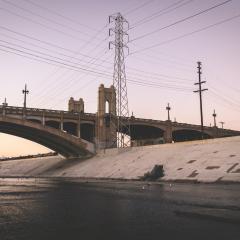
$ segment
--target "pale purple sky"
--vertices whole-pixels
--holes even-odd
[[[149,33],[225,1],[223,0],[149,0],[125,0],[119,1],[111,0],[90,0],[86,1],[76,0],[41,0],[0,0],[0,44],[1,80],[0,99],[3,103],[6,96],[9,105],[22,106],[23,98],[21,91],[27,82],[30,92],[27,103],[29,107],[60,109],[67,109],[67,101],[71,97],[84,99],[86,112],[97,112],[97,92],[99,84],[104,83],[107,87],[112,83],[112,79],[79,70],[73,71],[62,67],[58,67],[19,56],[3,51],[9,51],[24,55],[24,52],[16,52],[15,48],[25,52],[31,52],[27,49],[35,50],[31,54],[40,55],[46,58],[54,57],[66,61],[77,63],[81,67],[109,74],[113,72],[113,50],[108,50],[108,42],[113,39],[108,38],[108,16],[120,11],[130,23],[129,38],[130,55],[126,57],[126,71],[128,79],[149,83],[157,83],[160,87],[140,86],[128,82],[129,109],[135,116],[140,117],[165,120],[167,116],[165,108],[169,101],[172,108],[171,117],[180,122],[199,124],[199,100],[197,95],[192,92],[196,88],[192,85],[197,81],[197,61],[202,61],[203,80],[208,82],[204,85],[210,90],[204,93],[203,101],[204,105],[204,121],[206,126],[213,122],[212,115],[214,108],[217,113],[217,122],[222,121],[226,122],[225,127],[240,130],[240,101],[239,97],[240,87],[239,79],[240,71],[239,65],[240,47],[240,17],[200,32],[182,38],[174,41],[170,40],[195,31],[230,18],[240,14],[240,1],[233,0],[210,11],[168,28],[149,34]],[[43,151],[38,145],[10,136],[0,134],[0,155],[12,155],[21,154]],[[158,46],[148,49],[144,49],[158,44]]]

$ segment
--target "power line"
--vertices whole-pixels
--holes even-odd
[[[28,0],[21,0],[24,1],[30,4],[46,11],[52,14],[54,14],[54,15],[62,18],[76,24],[89,29],[93,31],[98,31],[98,29],[96,29],[90,26],[88,26],[84,24],[80,23],[77,21],[67,16],[65,16],[54,10],[53,10],[41,5],[38,3]]]
[[[187,71],[191,71],[193,69],[189,66],[191,65],[187,65],[179,63],[165,59],[161,59],[157,57],[146,54],[141,54],[145,56],[145,59],[144,57],[140,57],[135,55],[131,55],[129,56],[134,57],[134,60],[138,60],[143,62],[145,63],[156,64],[159,66],[160,61],[161,62],[161,66],[171,66],[171,69],[173,65],[175,69],[178,69]],[[151,59],[146,59],[146,57],[150,58]]]
[[[68,89],[70,87],[70,83],[72,82],[68,82]],[[154,82],[155,85],[152,84],[152,82],[151,82],[151,86],[156,86],[156,82],[155,84]],[[66,88],[64,85],[64,90],[65,92]],[[55,91],[54,92],[56,93],[56,88],[54,88]],[[166,81],[171,82],[171,80],[168,80]],[[44,92],[46,95],[46,92],[45,91],[41,91]],[[164,76],[166,77],[166,75],[161,75]],[[167,87],[169,86],[164,85]],[[104,62],[106,61],[105,59]],[[138,77],[137,79],[139,79]],[[162,85],[161,87],[163,87]],[[101,63],[101,65],[102,65],[102,64]],[[136,80],[136,77],[135,78]],[[155,78],[156,78],[156,77],[155,76]],[[139,82],[138,81],[138,83],[139,83]],[[49,89],[49,88],[48,87],[48,89]]]
[[[66,48],[49,42],[41,40],[37,38],[21,33],[10,29],[3,26],[0,26],[0,28],[4,30],[15,34],[32,40],[42,43],[49,46],[54,47],[58,49],[66,51],[71,53],[76,54],[83,56],[87,58],[93,59],[97,59],[95,58],[85,54],[80,53],[80,52],[69,49]],[[131,68],[133,67],[128,67],[128,69],[134,69],[138,71],[148,73],[145,71],[140,70],[142,69]],[[169,76],[172,78],[177,78],[179,77]],[[104,27],[102,27],[104,28],[99,31],[99,32],[106,28]],[[148,72],[151,74],[156,74],[158,73],[153,73]],[[16,40],[21,41],[23,40],[16,39]],[[131,55],[135,53],[135,52],[131,54],[129,55]],[[107,40],[107,39],[108,38],[104,39]],[[107,62],[110,63],[112,62]]]
[[[110,78],[111,74],[112,73],[107,74],[104,72],[96,71],[96,69],[91,69],[77,66],[79,65],[79,64],[65,60],[65,59],[58,58],[57,59],[59,60],[50,59],[52,58],[56,58],[53,56],[39,52],[37,53],[43,54],[51,58],[43,57],[43,56],[31,53],[15,48],[0,44],[0,47],[3,47],[8,49],[12,51],[16,51],[22,54],[24,54],[28,55],[32,57],[38,58],[41,60],[42,60],[55,63],[55,64],[59,64],[68,67],[66,68],[70,67],[71,70],[73,70],[72,68],[86,72],[87,72],[100,75],[109,76]],[[149,82],[149,85],[156,84],[156,82]],[[128,80],[130,81],[139,83],[138,81],[132,80]],[[139,82],[141,83],[148,84],[145,82]],[[139,79],[137,78],[135,77],[135,79]],[[162,86],[164,85],[160,85],[158,86]],[[15,52],[10,52],[13,53]],[[30,50],[29,48],[28,50]]]
[[[0,8],[0,10],[4,11],[12,15],[16,16],[25,20],[33,23],[42,27],[56,32],[65,36],[73,39],[78,40],[85,42],[87,42],[87,40],[85,39],[80,38],[73,35],[60,30],[53,27],[50,27],[50,26],[37,21],[25,16],[23,16],[8,9],[4,8]]]
[[[208,12],[219,7],[228,3],[232,1],[233,0],[229,0],[225,1],[211,7],[201,11],[197,13],[184,18],[179,20],[175,22],[165,26],[153,31],[148,33],[135,38],[130,41],[131,42],[141,39],[158,32],[168,28],[174,26],[178,24],[186,21],[200,15]]]
[[[19,52],[23,54],[26,54],[31,56],[37,58],[48,61],[58,64],[59,64],[72,68],[79,70],[90,72],[94,74],[106,75],[105,76],[108,74],[98,72],[93,70],[87,70],[86,68],[80,67],[76,67],[75,65],[71,65],[71,61],[70,64],[64,62],[60,62],[56,60],[40,56],[40,55],[29,53],[25,51],[24,51],[14,48],[3,45],[0,44],[0,47],[5,47],[5,48]]]
[[[35,47],[45,50],[49,52],[56,53],[56,54],[71,58],[72,59],[76,59],[76,60],[81,62],[81,61],[88,64],[90,62],[88,61],[68,55],[64,54],[60,52],[55,51],[48,48],[43,47],[39,45],[34,44],[29,42],[24,41],[17,38],[12,37],[8,35],[1,33],[0,34],[6,37],[14,40],[19,41],[25,44],[34,46]],[[190,79],[182,78],[175,76],[171,76],[157,73],[151,72],[147,72],[140,69],[135,68],[131,67],[127,67],[137,72],[145,73],[149,78],[149,75],[158,75],[162,77],[170,78],[174,78],[185,81],[193,81]],[[19,47],[23,47],[20,45],[16,45],[18,44],[11,43],[7,41],[0,40],[2,42],[10,44]],[[91,58],[95,60],[102,60],[99,58],[91,57],[87,55],[83,55],[89,58]],[[96,66],[99,66],[99,64],[94,63],[90,63]],[[105,61],[106,63],[111,64],[113,64],[109,61]]]
[[[138,50],[131,53],[129,54],[131,55],[144,51],[157,47],[163,45],[173,42],[177,40],[182,39],[188,36],[190,36],[197,33],[211,28],[225,23],[233,20],[240,17],[240,14],[234,16],[223,20],[213,24],[207,26],[194,31],[189,33],[184,34],[180,36],[170,39],[167,40],[157,44],[141,49]]]
[[[182,86],[190,86],[190,82],[181,81],[177,80],[169,79],[160,78],[155,76],[156,77],[152,76],[149,76],[147,77],[137,73],[134,73],[134,74],[130,72],[128,72],[129,77],[130,76],[134,76],[135,79],[139,79],[144,80],[150,82],[149,79],[158,80],[162,83],[173,84],[180,84]]]
[[[16,44],[6,41],[0,39],[0,42],[6,43],[13,46],[22,48],[22,49],[30,51],[43,55],[53,58],[57,58],[56,59],[65,61],[70,63],[73,64],[80,65],[76,62],[70,62],[69,60],[56,57],[57,56],[53,56],[49,54],[46,54],[46,53],[31,49],[25,47],[21,45]],[[52,50],[43,48],[44,49],[50,51],[51,51],[58,54],[59,55],[60,55],[74,59],[75,59],[80,62],[84,60],[78,58],[72,57],[68,55],[53,51]],[[99,64],[94,64],[95,66],[99,66]],[[90,62],[85,62],[88,63]],[[85,67],[87,67],[86,65]]]
[[[94,35],[93,38],[91,38],[89,42],[85,44],[80,47],[79,51],[77,51],[77,53],[81,53],[79,52],[86,47],[94,38],[96,36],[102,32],[106,27],[109,24],[107,24]],[[92,64],[98,65],[94,63],[100,60],[100,57],[95,57],[93,58],[86,63],[89,64],[94,65]],[[105,38],[103,41],[99,42],[100,43],[95,46],[95,47],[88,51],[89,52],[93,53],[91,52],[95,51],[95,49],[98,49],[99,45],[100,47],[103,42],[104,44]],[[72,55],[71,59],[75,58]],[[63,73],[66,74],[66,72],[69,70],[67,70]],[[83,57],[80,59],[82,60],[85,58]],[[101,63],[100,67],[102,65]],[[102,55],[101,56],[102,58]]]
[[[82,56],[90,58],[95,60],[99,60],[99,58],[93,58],[85,54],[81,54]],[[98,31],[95,35],[98,35],[103,30],[107,27],[105,25],[103,28]],[[74,53],[75,54],[80,54],[80,52],[78,51],[72,51],[68,49],[64,49],[64,50],[68,50]],[[96,48],[100,46],[103,42],[103,41],[101,42],[97,45],[96,45],[94,49],[91,49],[91,52]],[[90,41],[82,46],[81,47],[80,49],[84,48],[87,44],[91,42],[91,38]],[[51,46],[55,46],[56,45],[47,42],[43,42]],[[35,38],[33,39],[41,42],[42,42],[41,40]],[[24,35],[24,37],[30,37],[28,38],[32,39],[31,37]],[[73,57],[68,56],[66,57],[70,57],[72,59],[75,57],[71,56]],[[66,54],[57,53],[61,55],[65,55]],[[79,59],[79,61],[83,61],[83,57],[82,59]],[[5,30],[10,30],[8,31],[13,32],[9,29],[7,29]],[[19,34],[18,33],[14,31],[14,33],[15,33]],[[49,84],[50,83],[52,82],[48,82],[48,86]],[[5,27],[3,27],[4,31],[5,29]],[[69,70],[73,70],[68,68],[67,68]],[[89,63],[89,62],[90,61],[86,62]],[[58,71],[57,69],[56,73]],[[21,33],[20,35],[22,35]],[[18,38],[17,40],[19,40]],[[22,41],[21,39],[20,41]],[[59,47],[58,45],[57,47]],[[96,63],[95,65],[97,65]],[[41,86],[42,88],[42,85]]]
[[[221,99],[227,103],[232,106],[236,106],[236,107],[240,108],[240,104],[239,104],[234,101],[232,101],[232,99],[227,97],[223,95],[218,93],[216,90],[212,89],[209,91],[214,95]]]
[[[0,25],[0,28],[5,30],[6,31],[13,33],[32,40],[45,44],[59,49],[70,52],[74,54],[78,54],[84,56],[84,57],[93,58],[85,54],[80,53],[76,51],[71,50],[66,48],[49,42],[27,35],[26,34],[15,31],[8,28]],[[105,42],[108,38],[105,38],[107,39],[104,39]],[[106,28],[105,26],[104,28]]]
[[[161,87],[165,87],[162,85],[156,85],[156,83],[151,82],[147,85],[152,86],[154,87],[155,86]],[[43,54],[50,57],[56,58],[57,57],[52,56],[48,54],[47,54],[37,51],[32,50],[32,51],[42,54]],[[166,77],[170,78],[169,77],[169,76],[161,74],[159,75]],[[23,48],[25,47],[22,48],[26,50],[30,50],[32,49],[27,48]],[[58,58],[58,59],[62,61],[63,59],[65,62],[65,59]],[[139,82],[134,81],[136,82],[134,83],[140,84],[138,83],[143,83],[138,81]],[[75,64],[77,63],[70,62],[70,63]],[[19,46],[18,47],[20,46],[18,45],[15,44],[15,46]],[[1,42],[5,42],[7,41],[3,41]],[[97,65],[101,66],[100,64]],[[43,91],[44,93],[46,92],[44,91]],[[56,93],[56,88],[55,91]],[[9,43],[8,41],[7,43]],[[23,47],[21,46],[19,47]],[[154,78],[156,78],[155,76]],[[137,79],[139,79],[138,77]],[[144,84],[146,84],[145,82]],[[110,73],[109,74],[110,76]],[[171,77],[172,79],[172,76]]]
[[[146,6],[147,5],[148,5],[154,1],[156,0],[148,0],[148,1],[143,3],[136,7],[132,9],[131,9],[122,15],[126,15],[125,16],[130,14],[131,13],[136,11]]]
[[[181,0],[172,4],[167,7],[156,12],[138,21],[134,23],[132,27],[130,27],[130,30],[140,26],[143,24],[148,23],[148,22],[153,20],[158,17],[162,16],[169,13],[186,5],[190,3],[195,0],[190,0],[181,4],[179,4],[185,0]],[[173,6],[178,5],[175,7]],[[175,8],[172,8],[173,7]]]
[[[234,98],[233,94],[229,93],[232,95],[230,96],[226,94],[227,92],[226,85],[224,85],[224,91],[222,91],[218,89],[214,86],[210,84],[208,85],[211,87],[212,91],[218,94],[220,94],[218,95],[226,99],[231,102],[231,103],[235,105],[235,104],[239,106],[240,108],[240,101],[235,98]],[[220,84],[220,81],[219,82]]]
[[[54,93],[55,93],[54,96],[56,96],[62,93],[67,91],[72,86],[75,81],[73,78],[69,81],[68,82],[67,87],[66,84],[63,84],[63,86],[59,88],[55,87],[54,90],[55,90]],[[78,80],[92,73],[87,72],[82,75],[81,76],[81,77],[76,80]],[[106,62],[104,61],[106,60],[102,60],[102,63],[98,65],[101,66]],[[107,53],[109,51],[105,50],[104,54],[101,54],[101,57]],[[44,94],[43,96],[45,96],[46,95],[47,97],[47,92],[43,90]],[[50,92],[52,91],[48,86],[48,92]],[[103,71],[100,72],[108,73],[109,72]],[[43,101],[46,100],[46,97],[44,97],[43,100]],[[111,76],[110,72],[109,74],[109,78]],[[61,84],[58,82],[56,82],[56,84]],[[65,80],[63,79],[64,80],[60,82],[62,82]],[[96,61],[95,59],[94,61]],[[75,91],[75,88],[74,89]]]
[[[136,82],[135,80],[135,84],[139,84],[137,85],[142,84],[143,84],[147,85],[144,81],[144,83],[142,82]],[[151,83],[150,85],[149,83],[148,86],[152,86],[152,87],[156,86],[156,84],[154,85]],[[45,59],[47,58],[43,59],[46,61],[47,60],[51,60],[49,59]],[[69,67],[73,67],[74,66],[69,66],[68,64],[68,70],[69,68]],[[74,69],[70,68],[70,70],[77,70],[75,69]],[[166,87],[164,86],[157,86],[160,87]],[[62,64],[60,63],[58,62],[58,64]],[[55,64],[53,65],[56,65],[56,61]],[[166,77],[166,75],[163,76]],[[34,60],[36,60],[35,58]]]
[[[209,91],[209,96],[206,96],[213,99],[210,101],[213,101],[218,104],[220,104],[221,108],[223,105],[226,109],[230,110],[228,109],[232,109],[234,111],[240,112],[240,107],[235,106],[231,103],[230,103],[224,99],[221,99],[223,98],[219,95],[212,92],[210,88]]]
[[[10,5],[15,7],[16,8],[20,9],[25,12],[26,12],[34,16],[36,16],[43,19],[47,21],[63,27],[71,30],[78,33],[84,33],[84,34],[92,37],[93,36],[87,33],[71,27],[71,26],[63,24],[64,23],[60,23],[54,20],[41,15],[37,13],[25,8],[18,5],[7,0],[0,0]],[[98,39],[101,40],[103,39]]]
[[[156,51],[156,49],[153,51],[152,49],[151,54],[147,54],[142,52],[137,53],[146,56],[152,59],[161,60],[163,60],[158,56],[164,57],[164,61],[173,62],[177,64],[175,65],[179,65],[189,67],[191,70],[194,67],[193,62],[192,60],[187,60],[181,57],[179,57],[173,56],[168,53],[167,54],[162,52]],[[134,47],[136,47],[140,48],[139,45],[138,45],[131,43]]]
[[[98,55],[98,57],[95,57],[88,61],[87,64],[94,65],[92,64],[99,65],[94,63],[98,61],[101,59]],[[89,52],[93,53],[91,52],[96,51],[94,50],[99,48],[98,47],[105,41],[101,41],[101,42],[89,51]],[[101,33],[102,30],[105,29],[106,26],[104,26],[101,30],[96,33],[96,37],[99,33]],[[80,49],[78,52],[87,45],[86,43],[83,47],[82,45]],[[68,72],[66,71],[62,74],[66,74]],[[104,54],[107,52],[104,50],[105,52]],[[104,55],[100,55],[101,57]],[[104,62],[107,60],[102,61]],[[83,58],[80,59],[83,60]],[[100,66],[102,65],[101,63]]]

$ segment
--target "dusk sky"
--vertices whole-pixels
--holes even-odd
[[[219,0],[110,0],[41,0],[0,0],[0,54],[1,72],[0,105],[7,97],[7,103],[12,106],[23,106],[23,90],[25,82],[30,92],[27,98],[27,107],[66,110],[70,96],[76,99],[83,98],[85,103],[85,111],[95,113],[97,109],[97,96],[98,88],[101,83],[108,87],[112,84],[113,62],[114,50],[108,50],[108,43],[114,39],[108,36],[108,29],[114,26],[108,23],[108,16],[117,12],[121,13],[130,23],[129,38],[129,55],[126,54],[126,69],[129,105],[129,110],[137,117],[167,120],[166,106],[169,101],[171,108],[171,118],[184,123],[200,124],[199,101],[198,95],[192,91],[197,89],[194,83],[198,80],[197,69],[197,61],[202,61],[202,79],[207,81],[204,87],[210,89],[203,93],[204,117],[204,124],[208,126],[213,123],[212,113],[215,108],[217,115],[217,123],[225,121],[225,128],[240,130],[240,83],[239,79],[240,71],[239,61],[240,55],[240,0],[229,1]],[[36,144],[16,137],[0,134],[0,157],[41,152],[48,150]],[[77,66],[73,70],[69,65]],[[66,65],[56,64],[60,61]]]

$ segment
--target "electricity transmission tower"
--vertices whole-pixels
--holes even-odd
[[[116,92],[116,118],[111,117],[111,123],[117,131],[115,144],[119,147],[125,147],[130,146],[131,142],[130,137],[130,127],[128,121],[129,114],[128,103],[127,88],[126,81],[125,64],[124,49],[128,49],[126,44],[129,40],[127,32],[126,32],[129,28],[129,24],[125,18],[119,13],[109,16],[109,23],[114,23],[114,27],[109,29],[109,37],[114,33],[115,39],[109,42],[109,50],[113,44],[115,48],[114,68],[113,79],[113,85]]]

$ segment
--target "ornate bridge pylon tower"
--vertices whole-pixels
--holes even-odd
[[[98,92],[98,110],[97,114],[96,135],[96,141],[98,148],[102,149],[107,148],[111,148],[116,147],[116,129],[114,125],[110,123],[110,116],[116,116],[116,95],[115,91],[114,86],[109,87],[111,88],[106,88],[102,83],[99,87]]]

